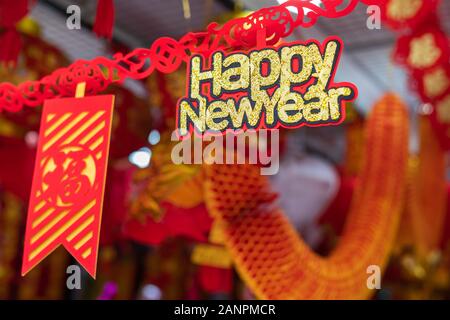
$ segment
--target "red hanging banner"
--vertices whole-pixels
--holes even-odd
[[[61,244],[71,253],[93,278],[95,278],[99,237],[109,147],[114,95],[103,95],[81,98],[54,99],[45,101],[41,123],[40,135],[29,206],[24,248],[22,274],[23,276]]]

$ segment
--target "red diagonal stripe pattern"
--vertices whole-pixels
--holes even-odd
[[[95,279],[102,206],[111,128],[112,112],[114,97],[109,95],[91,97],[47,100],[44,106],[32,188],[30,198],[26,230],[22,268],[23,276],[61,244],[67,249],[88,272]]]

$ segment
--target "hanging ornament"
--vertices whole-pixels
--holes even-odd
[[[84,97],[84,83],[77,85],[76,98],[47,100],[44,105],[32,187],[29,205],[22,269],[23,276],[61,244],[84,266],[90,275],[95,278],[102,206],[108,155],[114,96],[111,95]]]
[[[334,76],[337,70],[343,45],[342,40],[337,37],[328,37],[321,45],[316,40],[292,42],[273,47],[267,43],[273,43],[269,29],[260,29],[255,36],[258,46],[250,52],[228,52],[214,51],[211,56],[193,56],[188,64],[187,75],[188,82],[185,95],[181,97],[177,104],[176,127],[182,136],[194,132],[203,133],[213,131],[223,134],[228,130],[235,131],[259,128],[272,129],[281,127],[291,129],[307,126],[339,125],[345,118],[345,103],[354,100],[357,95],[357,87],[351,83],[346,82],[334,83]],[[237,66],[221,71],[231,65]],[[311,103],[312,99],[318,102]],[[247,116],[243,117],[244,112]]]

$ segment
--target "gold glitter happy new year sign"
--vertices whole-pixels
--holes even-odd
[[[355,100],[357,93],[356,87],[350,83],[334,83],[334,76],[337,69],[342,48],[342,41],[335,37],[330,37],[321,45],[316,41],[287,43],[277,47],[270,47],[244,52],[225,53],[221,51],[214,52],[209,58],[200,55],[192,56],[188,65],[186,96],[179,100],[177,106],[177,126],[182,136],[194,130],[200,133],[212,131],[223,133],[229,130],[264,128],[297,128],[303,126],[321,126],[341,123],[345,117],[345,102]]]

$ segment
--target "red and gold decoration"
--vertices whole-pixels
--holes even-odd
[[[408,70],[412,85],[411,86],[418,94],[424,103],[430,104],[432,111],[429,118],[442,147],[446,150],[450,150],[450,119],[448,115],[450,106],[450,42],[446,33],[443,29],[436,11],[440,2],[439,0],[386,0],[383,6],[385,19],[391,27],[402,33],[398,39],[394,55],[394,60],[402,65]]]
[[[26,229],[22,275],[30,270],[61,244],[84,266],[91,276],[95,278],[102,208],[107,164],[114,97],[110,95],[47,100],[44,106],[37,154]]]
[[[7,162],[0,174],[0,245],[9,242],[8,250],[0,252],[0,297],[61,298],[64,285],[64,267],[70,264],[63,245],[94,279],[100,269],[97,284],[83,276],[83,285],[91,286],[87,296],[100,299],[167,298],[236,297],[240,285],[247,286],[258,299],[367,299],[375,293],[367,287],[368,267],[376,264],[383,272],[399,265],[406,278],[433,284],[420,294],[430,296],[435,287],[445,288],[445,279],[449,280],[442,243],[446,233],[444,223],[446,212],[445,148],[450,149],[450,44],[436,17],[439,0],[323,0],[319,6],[313,2],[292,0],[220,23],[212,22],[205,31],[185,33],[179,40],[167,37],[157,39],[151,46],[88,61],[79,60],[66,67],[62,56],[30,35],[17,35],[31,1],[19,0],[13,10],[6,10],[6,1],[0,0],[0,36],[9,46],[0,50],[0,60],[27,72],[16,72],[11,68],[0,68],[0,97],[0,156]],[[324,217],[336,222],[336,233],[325,249],[307,245],[308,235],[302,236],[284,213],[274,183],[260,173],[260,165],[175,165],[171,158],[171,130],[181,129],[181,133],[269,128],[292,128],[335,125],[347,123],[347,151],[341,173],[341,188]],[[296,29],[313,27],[320,18],[338,18],[350,14],[359,3],[380,5],[386,22],[396,31],[401,31],[393,58],[410,72],[413,88],[433,112],[420,118],[421,149],[418,157],[408,158],[409,118],[405,104],[394,94],[386,94],[374,107],[365,124],[350,104],[358,94],[355,84],[333,82],[344,42],[334,35],[320,43],[315,40],[282,43]],[[112,39],[115,12],[113,0],[98,0],[94,31],[98,36]],[[151,107],[121,85],[127,80],[147,79]],[[142,167],[130,160],[141,149],[146,149],[148,160]],[[30,195],[27,180],[35,157],[34,172]],[[19,257],[23,226],[26,232],[22,261]],[[149,134],[149,127],[158,134],[155,142]],[[24,279],[13,272],[21,266]],[[48,282],[51,293],[40,290]],[[11,175],[15,165],[21,171]],[[293,131],[285,130],[282,139]],[[109,95],[97,95],[107,89]],[[234,275],[235,268],[243,283]],[[12,290],[18,280],[22,285]]]
[[[92,61],[77,61],[68,68],[58,70],[38,81],[27,81],[18,86],[7,83],[0,84],[0,102],[4,110],[18,112],[25,106],[37,106],[46,101],[46,105],[41,123],[40,137],[29,209],[22,273],[26,273],[60,244],[64,245],[91,274],[95,277],[100,222],[109,138],[111,115],[110,97],[96,97],[66,100],[48,100],[54,98],[73,95],[77,86],[82,84],[88,96],[104,90],[110,83],[121,82],[126,78],[140,79],[148,76],[155,70],[166,73],[174,72],[193,55],[197,53],[207,56],[221,50],[248,48],[255,45],[274,46],[283,37],[287,36],[298,26],[311,27],[319,16],[334,18],[348,14],[354,9],[359,1],[353,0],[341,9],[337,9],[342,1],[328,2],[325,8],[309,3],[289,1],[282,5],[260,10],[246,17],[232,20],[220,27],[214,23],[209,26],[206,33],[189,33],[179,41],[169,38],[161,38],[154,42],[150,49],[136,49],[127,55],[117,54],[112,60],[100,56]],[[294,19],[287,7],[297,7],[299,15]],[[112,3],[100,0],[99,11],[108,5],[111,10]],[[342,95],[353,98],[356,89],[351,88]],[[336,105],[342,105],[339,96],[336,91],[332,95]],[[330,69],[329,75],[335,74],[331,64],[325,66]],[[320,61],[310,61],[317,68]],[[304,9],[309,9],[309,14],[303,15]],[[79,121],[87,117],[88,121],[84,123]],[[62,193],[56,190],[63,185]],[[109,11],[108,20],[113,20]],[[100,137],[96,137],[100,132],[104,134]],[[319,84],[326,80],[321,78]]]

